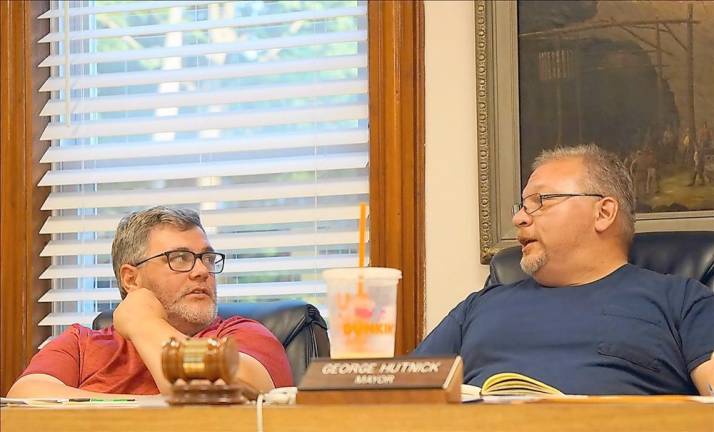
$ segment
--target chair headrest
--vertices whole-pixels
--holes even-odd
[[[256,320],[260,322],[271,331],[286,348],[299,332],[307,326],[314,324],[319,326],[326,330],[327,325],[317,308],[300,300],[279,300],[281,301],[261,302],[223,303],[218,305],[218,315],[225,319],[237,315]]]
[[[659,232],[639,233],[635,235],[629,255],[629,262],[635,265],[661,273],[678,275],[695,279],[710,287],[714,288],[714,231],[682,231],[680,232]],[[521,269],[519,263],[522,255],[520,245],[502,250],[493,257],[490,266],[490,274],[487,284],[502,283],[513,283],[528,277]]]

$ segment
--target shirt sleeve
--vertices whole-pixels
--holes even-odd
[[[265,367],[276,387],[292,386],[292,374],[289,362],[284,347],[268,329],[256,321],[240,317],[232,317],[224,322],[218,332],[218,337],[231,336],[238,344],[239,351],[253,357]]]
[[[710,359],[714,350],[714,302],[714,291],[696,280],[690,279],[686,283],[685,294],[683,298],[681,320],[679,324],[679,331],[682,343],[682,350],[689,372],[701,364]]]
[[[473,293],[449,312],[449,313],[416,348],[411,354],[416,356],[459,354],[461,353],[463,327],[467,311],[479,293]]]
[[[33,374],[45,374],[50,375],[58,379],[68,386],[77,388],[79,387],[80,367],[80,330],[79,325],[74,324],[57,337],[50,342],[36,354],[32,358],[28,366],[21,375],[20,377]]]

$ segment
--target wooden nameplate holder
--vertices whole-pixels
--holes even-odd
[[[371,359],[343,359],[335,360],[324,358],[313,359],[298,387],[297,404],[368,404],[391,403],[461,403],[460,387],[463,381],[463,364],[460,356],[455,357],[406,357]]]

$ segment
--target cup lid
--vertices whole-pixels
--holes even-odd
[[[376,267],[354,267],[350,268],[339,268],[324,270],[322,274],[323,279],[355,279],[359,277],[375,279],[401,279],[403,273],[399,269]]]

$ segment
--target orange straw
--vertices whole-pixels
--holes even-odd
[[[359,233],[358,258],[358,264],[361,269],[365,266],[365,242],[366,220],[366,203],[361,201],[360,206]],[[363,279],[359,277],[358,284],[358,296],[365,296],[364,289]]]
[[[364,267],[365,263],[365,242],[366,220],[366,203],[361,201],[360,206],[359,233],[358,263],[359,267]]]

